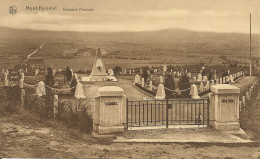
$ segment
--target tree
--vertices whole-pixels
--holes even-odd
[[[76,81],[75,75],[72,80],[70,85],[71,89],[71,93],[74,94],[75,94],[76,87],[77,83],[77,79]]]
[[[54,77],[53,74],[53,69],[52,69],[48,67],[47,69],[47,73],[45,79],[46,91],[46,95],[52,95],[51,90],[52,87],[53,89],[53,87],[55,83]],[[51,88],[49,88],[50,86]]]
[[[209,80],[210,80],[214,77],[212,77],[212,73],[210,73],[208,79]]]
[[[169,91],[172,90],[176,90],[175,89],[174,79],[171,74],[167,74],[165,78],[165,88],[166,88],[168,89],[165,89],[166,97],[167,98],[172,98],[173,96],[173,91]],[[169,88],[170,90],[168,90]]]
[[[52,116],[53,110],[52,112],[53,106],[53,93],[51,88],[55,87],[54,86],[54,82],[55,84],[53,73],[53,69],[49,68],[47,68],[47,73],[45,79],[45,87],[46,91],[45,106],[45,110],[47,111],[46,113],[46,117],[48,117]]]
[[[145,83],[146,82],[149,76],[148,73],[149,68],[148,67],[144,67],[143,66],[142,71],[143,69],[142,78],[144,78]]]
[[[72,78],[72,73],[69,67],[67,66],[66,72],[66,76],[67,82],[70,82]]]
[[[184,74],[180,79],[179,83],[178,81],[179,88],[181,92],[181,96],[186,98],[190,97],[189,95],[190,89],[189,91],[190,86],[191,88],[189,80],[186,74]]]
[[[122,72],[122,68],[119,66],[115,66],[115,68],[113,70],[115,75],[119,74],[118,73]]]

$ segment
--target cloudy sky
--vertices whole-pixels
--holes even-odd
[[[172,28],[180,28],[198,31],[227,32],[249,33],[249,14],[252,13],[252,33],[260,33],[260,0],[168,0],[161,1],[157,0],[61,0],[29,0],[25,1],[17,0],[0,0],[0,26],[22,29],[74,31],[106,31],[110,32],[119,31],[148,31]],[[25,6],[36,7],[40,6],[45,7],[55,7],[55,11],[39,11],[27,10]],[[13,15],[9,14],[9,6],[17,6],[17,14]],[[92,9],[95,11],[64,11],[64,9],[77,9],[81,8],[88,9]]]

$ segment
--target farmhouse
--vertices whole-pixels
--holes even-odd
[[[26,67],[28,70],[29,71],[33,71],[37,69],[41,70],[39,71],[43,71],[45,70],[45,66],[44,59],[43,57],[30,57],[32,58],[28,58],[26,62]]]
[[[74,49],[64,50],[62,51],[62,55],[65,57],[74,57],[78,55],[78,49],[76,48]]]

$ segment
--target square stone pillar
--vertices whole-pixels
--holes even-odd
[[[123,132],[124,130],[124,126],[126,123],[126,96],[124,95],[124,91],[122,88],[115,86],[107,86],[103,87],[98,88],[98,95],[99,96],[95,97],[94,103],[93,114],[93,131],[98,133],[99,134],[105,134],[117,132]]]
[[[215,129],[222,130],[238,130],[240,129],[239,118],[239,98],[240,88],[237,87],[232,85],[226,84],[218,84],[220,85],[215,85],[210,88],[213,93],[213,95],[211,99],[215,101],[209,101],[214,104],[210,105],[214,108],[210,109],[213,111],[212,118],[213,116],[213,125]]]

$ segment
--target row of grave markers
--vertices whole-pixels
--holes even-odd
[[[198,90],[197,85],[193,84],[192,85],[190,89],[190,94],[192,98],[196,99],[201,98],[198,96],[198,92],[202,92],[207,91],[211,88],[209,87],[214,85],[221,84],[226,84],[226,83],[230,84],[234,83],[234,79],[244,76],[244,72],[240,71],[240,72],[233,74],[228,77],[228,76],[219,79],[208,81],[208,79],[205,83],[205,87],[204,84],[201,80],[200,83],[199,89]],[[161,75],[159,78],[160,83],[158,86],[156,94],[155,99],[164,99],[165,97],[165,89],[172,91],[176,91],[164,87],[163,82],[163,78]],[[139,75],[136,75],[134,80],[134,84],[141,84],[141,87],[145,88],[145,86],[148,86],[148,90],[151,91],[152,91],[154,87],[151,80],[150,82],[149,80],[149,85],[146,85],[143,77],[141,79]],[[183,91],[188,91],[186,90],[179,90],[180,92]]]
[[[258,81],[254,82],[253,84],[249,89],[243,97],[242,95],[242,99],[243,100],[239,101],[239,107],[240,109],[238,110],[242,111],[242,108],[245,108],[247,102],[248,102],[252,99],[252,95],[253,91],[255,88],[259,83]]]
[[[70,90],[75,88],[63,89],[59,89],[53,88],[49,86],[45,85],[46,84],[42,81],[41,81],[37,84],[36,85],[32,85],[24,83],[24,73],[22,72],[20,73],[21,79],[19,81],[19,86],[21,90],[22,88],[23,90],[24,86],[32,87],[36,87],[36,93],[34,93],[38,96],[42,96],[47,94],[46,93],[45,87],[47,87],[51,89],[60,90]],[[73,73],[75,80],[76,78],[77,83],[75,91],[75,96],[77,99],[81,99],[86,98],[86,97],[84,93],[83,86],[79,81],[78,76],[75,72],[74,75]],[[5,71],[4,76],[4,87],[15,86],[9,82],[8,77],[8,73],[9,72]]]

